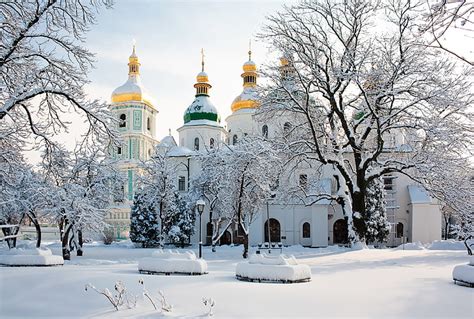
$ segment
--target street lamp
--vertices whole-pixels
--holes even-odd
[[[199,222],[199,258],[202,258],[202,214],[204,211],[205,204],[204,200],[200,199],[198,201],[197,199],[196,206],[200,217]]]

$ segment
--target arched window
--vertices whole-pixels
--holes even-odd
[[[275,243],[276,242],[280,242],[281,240],[281,228],[280,224],[278,220],[273,218],[270,218],[269,223],[269,225],[267,220],[264,225],[264,238],[265,242],[268,242],[269,236],[271,241],[271,242]]]
[[[210,148],[213,149],[214,147],[214,143],[215,143],[213,138],[210,138]]]
[[[268,138],[268,127],[267,125],[263,125],[262,129],[262,133],[263,137]]]
[[[199,138],[196,137],[194,140],[194,150],[199,150]]]
[[[286,122],[283,127],[284,131],[284,134],[287,135],[290,133],[291,128],[291,124],[288,122]]]
[[[398,224],[397,222],[396,231],[396,237],[399,238],[403,237],[404,235],[404,227],[403,223],[399,222]]]
[[[311,236],[310,224],[309,222],[305,222],[302,227],[302,237],[305,238],[310,238]]]
[[[126,127],[126,114],[121,114],[119,118],[120,119],[119,123],[119,127]]]
[[[149,117],[147,117],[147,130],[150,131],[151,129],[151,121]]]
[[[238,139],[237,135],[233,135],[232,144],[235,145],[237,144]]]

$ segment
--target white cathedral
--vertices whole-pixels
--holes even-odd
[[[249,50],[249,60],[243,64],[243,91],[234,100],[231,106],[232,114],[226,118],[226,127],[222,125],[219,113],[210,98],[211,85],[208,76],[204,71],[204,60],[201,72],[197,74],[196,93],[194,100],[184,112],[184,124],[177,130],[179,135],[179,146],[170,134],[159,141],[156,137],[155,127],[157,122],[158,110],[146,93],[140,79],[140,63],[134,47],[128,63],[129,69],[128,80],[112,92],[111,110],[119,120],[118,128],[122,138],[122,145],[112,150],[112,157],[118,160],[120,168],[128,178],[124,190],[125,200],[114,201],[114,206],[107,217],[107,222],[113,226],[115,238],[127,238],[130,225],[130,207],[133,199],[136,176],[139,162],[149,158],[157,145],[163,145],[172,149],[167,153],[177,162],[178,172],[176,182],[177,189],[181,192],[187,192],[190,178],[200,173],[200,167],[195,155],[213,148],[222,143],[236,144],[244,135],[262,134],[270,138],[283,129],[275,126],[286,124],[284,119],[269,123],[261,123],[253,117],[259,105],[256,100],[257,66],[251,59],[251,54]],[[346,243],[347,239],[347,223],[339,206],[323,201],[309,206],[299,203],[287,203],[276,198],[269,201],[250,228],[249,245],[256,245],[269,240],[287,245],[299,244],[310,247],[324,247],[329,245]],[[391,174],[383,177],[386,193],[387,213],[391,228],[387,246],[399,246],[402,242],[419,242],[426,243],[441,239],[441,212],[439,203],[430,197],[423,189],[416,185],[406,176],[399,174]],[[242,237],[237,227],[230,227],[221,238],[220,244],[242,243]],[[202,242],[209,244],[212,236],[212,228],[209,218],[209,211],[205,210],[202,216]],[[301,167],[293,178],[295,184],[320,178],[309,168]],[[198,237],[199,232],[197,228],[191,242],[196,243],[200,241]],[[289,62],[282,57],[281,68],[285,68]],[[403,143],[394,136],[393,143]]]

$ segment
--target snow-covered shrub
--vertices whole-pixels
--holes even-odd
[[[207,262],[203,259],[198,259],[192,250],[183,253],[159,250],[152,254],[152,257],[146,257],[139,260],[138,270],[142,273],[156,274],[154,273],[162,274],[160,273],[171,274],[176,273],[180,274],[201,275],[207,273]]]
[[[119,308],[125,304],[129,308],[135,308],[137,300],[136,296],[131,296],[127,291],[125,286],[122,281],[117,281],[114,286],[115,294],[112,294],[108,288],[104,288],[102,291],[98,289],[90,283],[85,285],[85,291],[91,289],[99,294],[104,296],[113,306],[118,312]]]
[[[311,280],[311,270],[309,266],[298,264],[294,256],[279,255],[277,256],[269,256],[265,254],[253,254],[250,258],[248,262],[241,262],[237,264],[236,271],[236,277],[240,280],[262,282],[260,281],[290,283],[303,282]]]
[[[208,307],[207,311],[208,310],[206,315],[209,316],[213,316],[213,309],[215,305],[215,300],[211,298],[202,298],[202,303],[203,301],[204,306]]]

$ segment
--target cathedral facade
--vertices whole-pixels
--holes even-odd
[[[122,144],[111,151],[111,156],[116,159],[127,180],[123,188],[123,198],[114,199],[114,205],[107,217],[108,223],[112,225],[116,239],[128,237],[130,208],[133,197],[139,162],[150,157],[156,145],[166,146],[170,150],[168,154],[177,165],[176,188],[181,192],[189,192],[189,180],[200,173],[200,166],[194,156],[225,143],[235,145],[243,136],[260,134],[270,139],[283,130],[291,123],[291,119],[282,118],[266,123],[256,120],[255,114],[259,106],[256,91],[258,75],[257,66],[252,60],[250,50],[248,60],[243,65],[243,90],[234,100],[231,106],[232,114],[225,119],[226,127],[222,124],[218,110],[211,101],[211,85],[203,61],[194,86],[196,92],[193,102],[184,110],[183,123],[178,129],[178,142],[170,135],[158,141],[155,130],[158,111],[140,82],[140,64],[134,48],[129,60],[129,69],[128,80],[112,93],[111,110],[118,120],[119,129],[122,139]],[[299,244],[312,247],[323,247],[347,242],[347,222],[339,205],[335,205],[327,201],[320,201],[309,206],[297,202],[293,203],[275,198],[269,200],[250,227],[250,244],[255,245],[268,241],[291,245]],[[387,206],[387,215],[391,228],[387,245],[396,246],[404,242],[430,242],[441,239],[441,216],[440,205],[421,188],[413,183],[408,177],[400,174],[390,174],[383,177]],[[314,169],[302,165],[291,173],[290,183],[310,183],[317,179],[316,183],[330,191],[335,188],[328,172],[328,179],[315,174]],[[242,237],[237,227],[231,226],[220,239],[221,244],[241,243]],[[208,209],[202,215],[202,242],[211,243],[212,228]],[[403,145],[403,137],[393,136],[391,148]],[[280,62],[283,73],[288,66],[288,61],[282,57]],[[197,228],[192,242],[196,243],[200,241],[198,237],[199,232]]]

